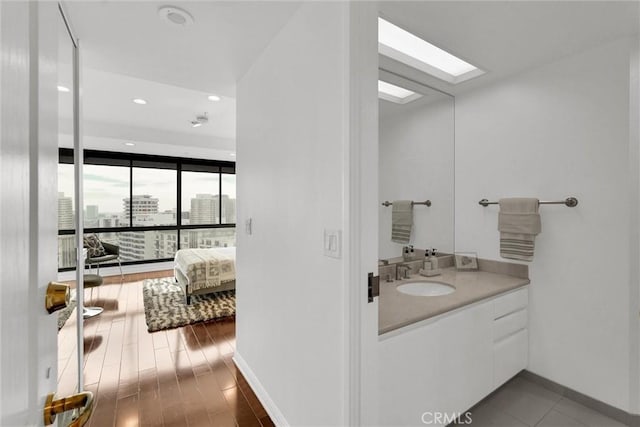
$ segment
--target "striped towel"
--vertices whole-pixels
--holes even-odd
[[[403,200],[398,201],[393,201],[392,208],[392,241],[398,243],[402,243],[404,244],[409,243],[411,235],[413,220],[413,205],[411,201]]]
[[[498,229],[500,232],[500,255],[504,258],[526,261],[532,261],[533,259],[535,244],[535,236],[541,232],[541,222],[539,213],[539,200],[532,198],[509,198],[499,200],[500,210],[498,224]]]

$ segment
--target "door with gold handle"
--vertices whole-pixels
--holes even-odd
[[[69,411],[79,409],[79,413],[71,422],[68,427],[83,427],[89,419],[93,409],[94,398],[92,392],[86,391],[68,397],[54,400],[54,393],[47,396],[44,409],[44,424],[47,425],[53,424],[58,414]]]
[[[79,114],[80,110],[80,91],[78,49],[69,24],[63,13],[63,6],[53,2],[5,2],[0,0],[0,35],[3,59],[0,63],[0,119],[3,137],[0,146],[0,181],[2,185],[2,212],[0,216],[1,244],[0,270],[2,275],[0,290],[0,310],[2,361],[0,365],[0,426],[43,426],[43,408],[49,393],[57,389],[62,397],[82,391],[82,357],[73,356],[83,351],[83,335],[67,333],[66,364],[60,363],[57,329],[61,330],[67,313],[71,316],[72,306],[59,316],[60,312],[48,313],[66,306],[70,298],[68,288],[53,284],[47,297],[48,282],[58,275],[58,243],[67,241],[58,238],[56,211],[59,201],[57,172],[58,164],[57,142],[72,136],[77,160],[74,169],[80,183],[82,154]],[[51,418],[62,408],[69,408],[79,402],[82,409],[74,421],[80,425],[91,413],[94,398],[86,393],[79,399],[57,404],[48,410]],[[73,230],[77,247],[82,248],[83,223],[82,218],[83,205],[81,184],[74,187],[76,205]],[[80,319],[70,320],[64,333],[82,328],[80,285],[76,279],[76,314],[80,314]],[[68,93],[59,92],[56,85],[65,85]],[[81,277],[84,263],[76,262]],[[72,336],[77,335],[74,348]]]
[[[45,307],[50,314],[56,311],[61,310],[68,307],[70,302],[70,286],[62,283],[54,282],[50,282],[47,287],[45,301]]]

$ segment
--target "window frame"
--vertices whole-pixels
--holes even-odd
[[[116,227],[92,227],[84,228],[84,233],[111,233],[145,231],[177,231],[177,247],[179,251],[181,239],[181,230],[200,229],[236,228],[236,223],[222,223],[222,174],[235,174],[236,162],[202,159],[177,157],[92,150],[83,150],[84,163],[89,165],[124,166],[129,168],[129,200],[133,199],[133,168],[143,167],[150,169],[172,169],[175,164],[176,176],[176,225],[148,226],[133,226],[133,203],[129,203],[129,225]],[[182,224],[182,171],[203,172],[217,174],[219,183],[217,192],[220,201],[218,216],[219,224]],[[73,164],[73,149],[65,148],[59,148],[59,164]],[[123,261],[121,265],[132,265],[172,261],[174,258],[158,258],[160,259],[145,260]],[[76,228],[71,229],[58,229],[58,236],[71,235],[76,234]],[[167,165],[171,164],[171,168],[151,167],[153,163]],[[59,272],[66,271],[74,271],[76,267],[57,268]],[[118,263],[106,263],[102,266],[114,266]]]

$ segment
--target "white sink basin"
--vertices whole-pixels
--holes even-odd
[[[414,281],[403,284],[397,287],[397,290],[402,293],[415,296],[438,296],[450,294],[456,290],[453,286],[441,282],[427,281],[421,280],[419,281]]]

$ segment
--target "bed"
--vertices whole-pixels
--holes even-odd
[[[219,248],[193,249],[182,249],[177,251],[175,257],[174,274],[176,282],[183,288],[187,306],[191,303],[191,296],[231,290],[235,289],[235,247]]]

